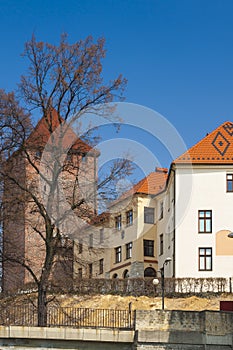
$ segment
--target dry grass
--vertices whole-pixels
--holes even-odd
[[[55,306],[66,307],[88,308],[109,309],[127,309],[130,302],[133,310],[138,309],[150,310],[161,309],[161,297],[152,297],[142,296],[138,297],[130,296],[107,295],[83,296],[62,294],[64,295],[57,295],[51,304]],[[233,300],[233,294],[224,294],[216,296],[210,295],[207,297],[200,297],[194,296],[179,298],[165,298],[165,308],[169,310],[194,310],[198,311],[205,310],[219,310],[220,300]],[[36,304],[36,293],[29,295],[20,295],[22,296],[4,298],[0,299],[0,306],[8,307],[11,305],[19,305],[31,303]]]
[[[118,309],[124,309],[128,308],[130,302],[132,305],[132,310],[139,309],[150,310],[157,309],[161,309],[161,298],[157,297],[153,298],[144,296],[139,297],[127,296],[125,297],[113,295],[82,296],[72,296],[64,295],[60,297],[60,305],[64,307],[68,306],[81,307],[93,308]],[[198,311],[205,310],[219,310],[220,300],[233,300],[233,295],[225,295],[227,294],[219,296],[211,296],[203,298],[195,296],[188,297],[184,298],[165,298],[165,308],[169,310],[194,310]]]

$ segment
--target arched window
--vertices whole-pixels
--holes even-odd
[[[129,278],[129,271],[127,270],[126,269],[123,273],[123,277],[124,279]]]
[[[114,279],[118,278],[118,275],[116,273],[111,277]]]
[[[144,277],[156,277],[157,273],[156,275],[156,271],[155,269],[151,267],[147,267],[144,271]]]

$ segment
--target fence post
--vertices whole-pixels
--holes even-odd
[[[232,279],[233,278],[229,277],[229,292],[232,293]]]

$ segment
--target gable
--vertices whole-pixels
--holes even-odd
[[[233,123],[228,121],[224,123],[217,128],[192,147],[187,151],[173,161],[173,163],[178,164],[192,163],[193,164],[233,164]]]

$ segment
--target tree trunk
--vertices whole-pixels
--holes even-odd
[[[39,284],[38,289],[38,326],[45,327],[47,326],[47,303],[46,288],[43,284]]]

